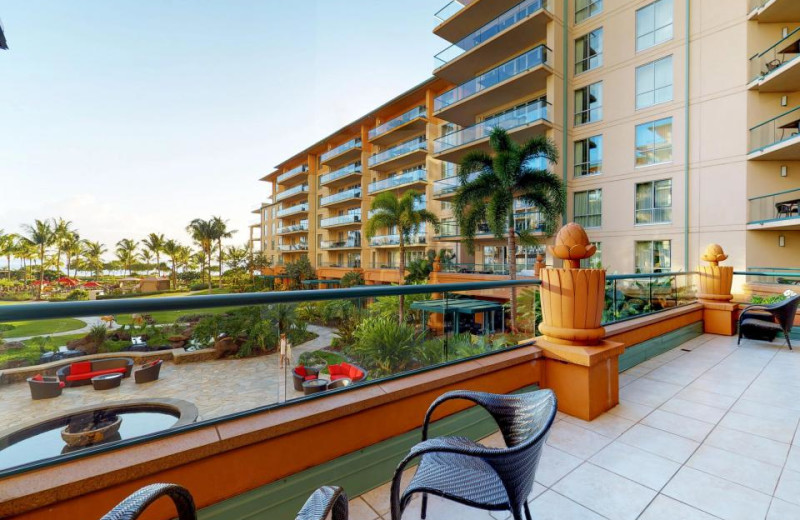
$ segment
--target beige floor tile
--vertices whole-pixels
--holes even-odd
[[[562,421],[552,426],[547,443],[551,446],[584,460],[590,457],[612,441],[612,439],[565,421]]]
[[[530,506],[532,517],[536,520],[602,520],[604,517],[549,489],[531,503]]]
[[[664,495],[658,495],[638,519],[641,520],[713,520],[717,517],[708,514]]]
[[[779,466],[783,466],[786,460],[790,445],[748,433],[717,426],[706,439],[705,444],[736,453],[741,453],[760,461]]]
[[[675,397],[663,404],[659,409],[669,412],[694,419],[714,424],[718,423],[726,413],[723,409],[717,408],[677,397]]]
[[[787,502],[777,498],[773,498],[766,520],[793,520],[800,519],[800,506]]]
[[[699,445],[699,443],[686,438],[658,429],[638,424],[619,437],[619,441],[673,461],[679,463],[683,463],[689,458]]]
[[[787,443],[791,443],[797,428],[797,422],[794,418],[780,419],[771,419],[733,412],[729,412],[718,424],[723,427],[757,435],[777,441]]]
[[[546,444],[543,450],[535,476],[535,480],[546,487],[550,487],[581,464],[583,460]]]
[[[489,511],[468,507],[455,502],[443,499],[435,496],[429,495],[427,514],[427,520],[495,520]],[[421,498],[416,496],[403,512],[403,519],[408,520],[418,520],[420,516]],[[383,517],[388,520],[391,516],[387,514]]]
[[[676,384],[682,386],[687,385],[697,378],[699,374],[670,366],[672,365],[666,364],[656,369],[647,374],[647,378],[659,381]]]
[[[773,405],[745,399],[739,399],[729,411],[761,418],[792,423],[796,426],[800,416],[800,411],[790,409],[785,407]]]
[[[607,413],[621,417],[633,421],[639,421],[654,410],[654,407],[639,404],[624,400],[620,400],[619,404],[607,412]]]
[[[656,428],[685,437],[698,442],[702,441],[715,426],[712,424],[658,409],[642,420],[640,424]]]
[[[800,505],[800,472],[785,469],[781,475],[775,494],[775,497],[796,505]]]
[[[531,492],[528,497],[528,502],[531,502],[547,490],[547,487],[544,486],[537,482],[534,482]]]
[[[629,401],[647,406],[658,407],[672,397],[683,388],[682,386],[653,380],[643,377],[620,390],[620,398]]]
[[[661,489],[680,468],[680,464],[621,442],[614,442],[592,457],[589,462],[657,491]]]
[[[649,504],[656,494],[653,490],[590,463],[585,463],[553,487],[553,490],[594,511],[612,520],[635,520]]]
[[[704,390],[689,388],[685,388],[675,396],[679,398],[717,408],[724,410],[728,410],[735,402],[736,398]]]
[[[792,445],[790,449],[785,465],[785,468],[794,471],[800,472],[800,447]]]
[[[610,438],[616,438],[635,424],[635,422],[631,420],[611,414],[604,414],[591,421],[586,421],[570,416],[566,416],[564,420],[595,432]]]
[[[352,520],[374,520],[379,517],[378,513],[374,510],[360,497],[359,497],[349,501],[349,518]]]
[[[663,494],[701,510],[727,520],[751,520],[765,517],[771,501],[771,497],[751,489],[688,467],[683,467],[663,490]]]
[[[742,453],[735,453],[710,446],[702,445],[687,462],[687,466],[694,468],[769,495],[774,493],[781,471],[780,467],[765,463],[746,456]]]

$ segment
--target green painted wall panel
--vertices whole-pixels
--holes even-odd
[[[622,372],[676,347],[690,340],[703,334],[703,322],[696,322],[633,346],[626,348],[625,352],[619,359],[619,371]]]

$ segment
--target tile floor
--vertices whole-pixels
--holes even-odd
[[[800,520],[800,351],[791,352],[781,343],[745,342],[737,348],[735,338],[705,335],[620,374],[620,405],[590,423],[559,413],[543,453],[529,501],[534,519],[690,520],[723,519]],[[389,519],[388,483],[351,501],[351,518],[358,520]],[[490,513],[431,498],[428,516],[429,520],[507,520],[509,513]],[[418,497],[403,516],[408,519],[419,519]],[[497,433],[482,442],[501,446],[502,440]]]

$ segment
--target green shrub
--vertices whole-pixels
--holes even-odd
[[[206,290],[209,286],[205,283],[194,283],[189,286],[189,290],[191,291],[195,291]]]
[[[322,302],[319,308],[320,319],[325,325],[330,326],[336,325],[346,318],[347,316],[355,311],[354,305],[348,300],[330,300]]]
[[[355,332],[355,344],[348,350],[376,377],[384,377],[413,368],[414,356],[418,339],[414,327],[406,324],[399,324],[394,316],[390,318],[380,317],[366,318],[360,323]]]
[[[289,262],[284,265],[284,274],[289,278],[289,289],[296,290],[302,288],[302,281],[305,280],[315,279],[316,273],[311,264],[307,256],[301,256],[296,262]]]
[[[10,324],[0,323],[0,333],[9,331],[14,330],[15,326]]]
[[[340,283],[340,288],[346,288],[364,285],[365,281],[361,272],[357,271],[351,271],[342,276]]]
[[[87,336],[95,342],[95,343],[100,344],[104,342],[106,338],[108,330],[106,326],[101,324],[99,324],[91,327],[89,332]]]
[[[66,301],[84,301],[89,299],[89,295],[88,291],[81,289],[75,289],[69,293],[66,297]]]

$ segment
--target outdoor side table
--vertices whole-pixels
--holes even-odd
[[[331,382],[327,386],[327,390],[331,390],[344,387],[349,386],[353,384],[352,380],[349,378],[342,378]]]
[[[96,376],[90,379],[94,390],[106,390],[114,388],[119,387],[121,382],[123,378],[123,375],[119,373],[112,374],[107,374]]]
[[[320,392],[325,391],[329,382],[328,380],[324,379],[314,379],[312,380],[304,381],[302,385],[303,389],[305,395],[309,395]]]

